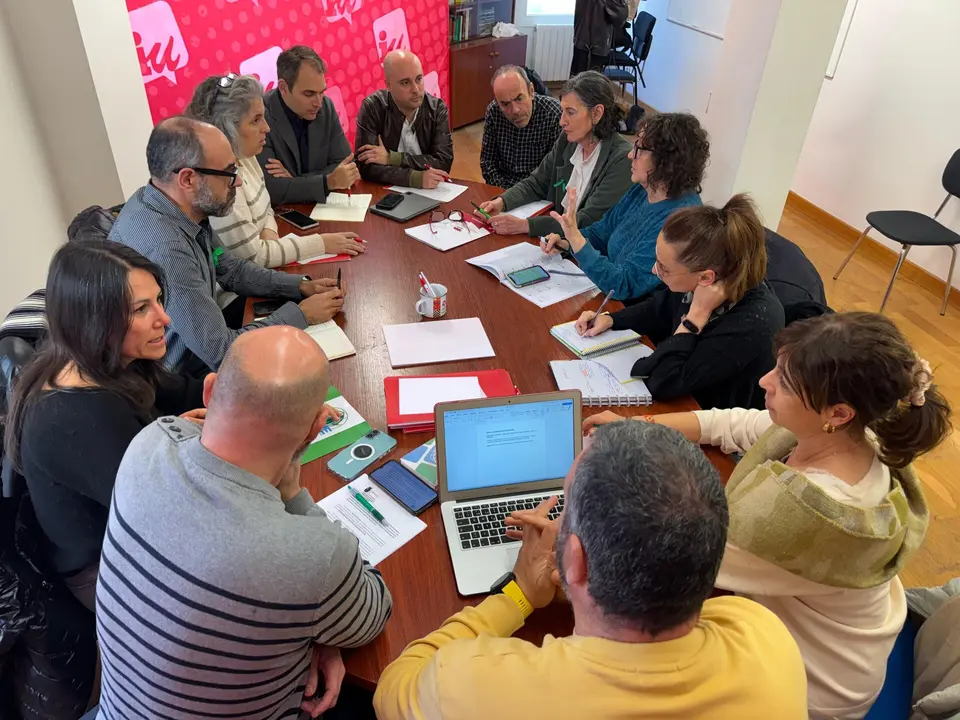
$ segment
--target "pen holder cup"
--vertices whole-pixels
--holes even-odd
[[[436,297],[431,297],[423,286],[420,291],[420,298],[415,305],[416,312],[423,317],[433,319],[443,317],[447,311],[447,287],[438,283],[431,283],[430,286]]]

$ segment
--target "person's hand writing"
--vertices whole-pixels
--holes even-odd
[[[535,510],[516,512],[507,517],[505,521],[508,527],[507,534],[511,537],[523,539],[514,569],[517,583],[526,598],[534,608],[543,608],[554,599],[559,579],[556,563],[556,542],[561,519],[549,520],[548,513],[558,504],[558,497],[552,496],[541,502]]]
[[[589,435],[598,426],[622,420],[626,418],[611,411],[606,411],[588,417],[582,421],[582,431],[584,435]]]
[[[378,135],[378,145],[367,144],[360,147],[357,153],[357,159],[359,162],[383,165],[389,164],[389,152],[383,143],[382,138]]]
[[[613,324],[613,320],[610,315],[604,314],[597,316],[595,312],[591,311],[584,311],[575,323],[575,328],[580,335],[584,337],[594,337],[606,331],[611,328]],[[590,320],[593,320],[593,324],[590,328]]]
[[[557,255],[563,250],[569,249],[569,243],[557,234],[551,233],[541,239],[540,244],[541,251],[549,255]]]
[[[586,244],[586,240],[579,231],[577,217],[577,188],[569,188],[566,193],[567,203],[567,209],[561,214],[555,211],[551,211],[550,216],[560,224],[569,247],[576,253]]]
[[[480,208],[490,216],[495,216],[504,211],[505,204],[502,198],[496,198],[496,199],[484,202],[480,204]]]
[[[313,649],[313,653],[304,691],[304,699],[300,706],[302,710],[308,713],[311,718],[315,718],[334,707],[338,699],[345,674],[345,668],[340,652],[338,648],[316,644]],[[318,691],[320,673],[324,681],[324,693],[320,698],[314,697]]]
[[[354,256],[365,252],[366,246],[366,242],[359,239],[357,233],[347,232],[342,233],[327,233],[323,234],[325,252],[335,254],[345,254]]]
[[[423,173],[422,182],[422,189],[434,189],[438,187],[441,182],[449,179],[449,174],[441,170],[433,168],[430,168]]]
[[[327,187],[331,190],[344,190],[350,188],[360,177],[359,171],[354,161],[354,155],[350,154],[344,159],[336,169],[327,176]]]
[[[312,325],[322,323],[332,319],[334,315],[341,311],[344,303],[345,290],[336,288],[323,292],[314,293],[298,304],[304,315],[308,325]]]
[[[207,413],[207,408],[199,408],[197,409],[191,410],[181,414],[180,417],[195,423],[202,427]]]
[[[266,171],[273,177],[278,178],[291,178],[292,176],[290,172],[284,167],[280,161],[274,158],[270,158],[265,166]]]
[[[519,218],[508,214],[499,214],[491,217],[490,224],[496,233],[502,235],[509,235],[524,234],[529,235],[529,224],[528,220]]]

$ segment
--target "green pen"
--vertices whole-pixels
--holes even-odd
[[[380,523],[384,523],[384,517],[362,494],[351,487],[351,490],[356,500]]]
[[[491,220],[491,216],[485,211],[475,202],[471,201],[471,205],[487,220]]]
[[[218,266],[220,258],[224,253],[223,247],[217,247],[212,250],[211,257],[214,267]]]
[[[565,192],[567,188],[567,182],[564,180],[559,180],[558,182],[554,184],[553,188],[562,187],[563,191]]]

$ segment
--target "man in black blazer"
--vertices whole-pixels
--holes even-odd
[[[265,182],[272,204],[308,202],[325,202],[328,192],[349,189],[360,177],[358,170],[332,101],[324,95],[327,87],[325,62],[310,47],[294,46],[279,55],[277,61],[278,87],[267,94],[265,100],[265,114],[270,130],[258,160],[264,170]]]

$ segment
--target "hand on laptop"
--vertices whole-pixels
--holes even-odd
[[[507,535],[516,538],[522,538],[522,543],[514,569],[517,583],[527,599],[534,608],[543,608],[554,599],[559,581],[559,575],[556,564],[556,542],[560,525],[560,519],[550,521],[547,514],[558,504],[558,498],[553,496],[541,502],[535,510],[514,512],[504,520],[508,526]]]

